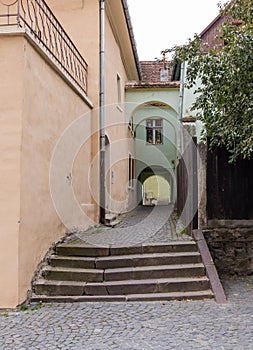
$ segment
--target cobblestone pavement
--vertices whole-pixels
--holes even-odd
[[[175,213],[173,205],[169,205],[167,206],[162,206],[148,207],[138,206],[132,211],[119,217],[120,222],[116,227],[112,228],[101,226],[94,228],[84,232],[80,232],[74,235],[71,239],[78,239],[89,244],[98,245],[109,245],[113,244],[126,245],[134,245],[139,243],[164,242],[179,240],[191,240],[192,238],[185,233],[184,227]]]
[[[253,350],[253,277],[241,279],[228,279],[223,281],[228,298],[228,303],[220,305],[212,301],[187,301],[116,303],[105,303],[45,304],[40,307],[33,305],[26,311],[14,312],[0,315],[0,350],[42,350],[46,349],[83,350],[105,350],[109,349],[124,350],[145,350],[188,349]]]

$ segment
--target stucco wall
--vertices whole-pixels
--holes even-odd
[[[105,16],[105,113],[106,133],[111,144],[110,149],[110,158],[111,162],[116,162],[111,167],[109,177],[113,171],[114,179],[110,183],[111,200],[108,209],[117,212],[124,212],[127,208],[127,196],[134,197],[133,191],[126,191],[128,177],[128,149],[132,147],[132,153],[134,153],[133,146],[133,141],[129,140],[128,122],[125,113],[125,84],[128,79],[126,72],[126,68],[123,63],[120,45],[124,45],[119,39],[113,30],[111,21],[108,17],[108,11],[113,10],[106,7]],[[62,0],[60,4],[58,0],[48,0],[48,3],[80,51],[83,55],[89,66],[88,84],[88,94],[94,105],[94,110],[91,124],[92,132],[92,155],[91,184],[94,202],[99,203],[99,133],[98,135],[99,127],[99,1],[89,0],[77,0],[73,2],[66,0]],[[118,98],[117,75],[120,77],[122,106],[118,106]],[[117,4],[112,4],[114,12]],[[118,156],[118,149],[122,153]],[[119,12],[118,16],[123,16]],[[121,159],[120,163],[117,161]]]
[[[21,224],[19,242],[20,258],[19,262],[20,276],[20,301],[23,300],[32,275],[37,265],[51,244],[62,236],[66,229],[62,223],[63,218],[59,218],[53,206],[49,186],[50,160],[55,146],[64,131],[75,120],[84,115],[86,127],[90,131],[90,121],[89,108],[79,96],[54,72],[26,40],[24,44],[25,52],[24,105],[22,121],[21,190]],[[91,144],[88,140],[76,160],[74,170],[71,176],[74,180],[74,188],[78,199],[82,202],[87,204],[91,202],[88,185],[88,172],[90,161]],[[67,180],[70,170],[62,175]],[[63,152],[62,157],[63,163],[66,156]],[[33,251],[32,256],[26,253]],[[74,132],[71,137],[75,138]]]
[[[134,127],[136,131],[136,157],[140,162],[137,163],[137,170],[136,168],[137,177],[143,169],[143,162],[150,166],[155,165],[170,169],[173,174],[174,165],[172,161],[175,162],[177,154],[176,144],[177,130],[177,119],[178,97],[178,89],[158,89],[154,90],[150,89],[127,89],[127,118],[133,118]],[[146,118],[163,118],[163,131],[164,139],[162,145],[146,145]],[[153,102],[166,104],[166,107],[159,107],[145,106],[145,105]],[[151,159],[155,160],[155,164],[150,163]]]
[[[21,113],[23,101],[22,89],[23,87],[23,66],[24,54],[22,40],[16,37],[0,37],[0,75],[1,79],[0,90],[0,220],[1,224],[0,233],[0,307],[8,307],[15,306],[18,302],[18,240],[20,213],[20,159],[21,137]]]
[[[99,1],[89,0],[62,1],[48,0],[49,5],[88,63],[88,95],[94,107],[91,113],[87,104],[53,68],[53,64],[49,62],[24,34],[20,34],[13,46],[13,52],[8,52],[9,61],[4,58],[5,64],[1,65],[1,77],[4,77],[9,90],[5,90],[5,85],[1,86],[1,100],[9,97],[0,107],[8,112],[1,121],[4,127],[0,130],[7,130],[7,118],[13,114],[13,121],[10,126],[10,133],[18,136],[13,139],[9,138],[13,154],[13,159],[6,161],[10,150],[2,156],[0,164],[11,181],[11,175],[15,178],[2,194],[1,213],[5,215],[4,199],[8,198],[9,209],[12,203],[15,207],[4,227],[9,227],[3,240],[1,259],[10,261],[10,269],[0,277],[6,288],[0,298],[2,303],[0,307],[13,307],[24,300],[32,277],[37,265],[51,244],[60,238],[66,229],[56,212],[50,196],[49,177],[50,159],[57,142],[68,126],[83,114],[87,115],[82,125],[85,135],[88,129],[91,137],[80,149],[73,163],[73,172],[66,167],[59,181],[59,188],[73,185],[74,191],[81,208],[91,215],[95,223],[98,219],[99,183],[99,108]],[[121,43],[113,31],[111,22],[106,15],[106,63],[105,67],[106,87],[106,123],[108,137],[113,146],[111,155],[114,180],[111,184],[111,194],[114,201],[111,209],[120,212],[127,210],[128,196],[134,197],[134,193],[126,190],[128,179],[128,159],[129,149],[134,153],[133,140],[129,139],[130,134],[124,106],[118,106],[117,75],[120,76],[121,92],[123,105],[125,100],[124,86],[128,78],[126,72],[126,61],[122,62],[122,52]],[[67,201],[61,200],[62,209],[67,209],[71,221],[72,209]],[[66,135],[74,142],[70,144],[71,149],[75,147],[75,137],[71,130]],[[4,151],[8,142],[2,138],[0,145]],[[9,43],[3,43],[4,53],[9,50]],[[119,16],[124,20],[122,8]],[[8,100],[15,106],[8,107]],[[13,259],[8,258],[11,249]],[[91,182],[86,181],[89,174]],[[60,160],[64,160],[65,153]]]
[[[169,119],[163,119],[163,144],[159,145],[150,145],[146,143],[146,119],[151,118],[163,118],[165,113],[158,113],[160,112],[152,109],[147,111],[141,109],[133,122],[137,122],[136,129],[136,151],[137,159],[147,164],[148,166],[157,165],[167,168],[173,169],[173,162],[175,162],[177,154],[176,143],[176,130],[175,126],[167,120]],[[137,169],[137,176],[143,170],[141,169]],[[138,124],[138,118],[141,121]]]
[[[111,199],[110,203],[109,210],[119,213],[124,212],[128,209],[128,200],[132,202],[133,191],[128,189],[128,162],[129,150],[134,157],[134,154],[133,140],[130,139],[130,134],[128,128],[128,124],[126,121],[125,110],[125,85],[127,78],[125,68],[123,64],[119,45],[111,27],[108,17],[106,17],[105,28],[105,85],[105,108],[106,130],[110,143],[111,159],[111,176],[113,174],[113,179],[111,179],[110,190]],[[119,102],[118,95],[118,82],[120,86],[121,97]]]
[[[97,221],[99,217],[99,206],[97,204],[99,200],[99,178],[97,175],[99,171],[98,155],[99,149],[99,94],[99,86],[100,82],[99,77],[99,1],[89,0],[76,0],[72,1],[66,0],[47,0],[48,4],[57,18],[60,22],[88,64],[88,80],[87,93],[93,104],[94,108],[91,120],[92,150],[91,148],[93,162],[91,170],[91,187],[93,195],[93,202],[96,213]]]
[[[0,37],[3,48],[6,52],[4,63],[0,65],[1,70],[8,72],[8,77],[2,72],[5,88],[1,88],[1,110],[5,111],[1,119],[3,136],[1,140],[3,152],[1,152],[3,173],[8,177],[9,185],[5,185],[1,200],[1,208],[7,206],[10,217],[3,228],[4,236],[1,240],[1,259],[5,259],[10,265],[6,274],[1,274],[1,291],[6,291],[6,296],[1,295],[1,307],[13,307],[24,300],[32,277],[37,266],[52,243],[58,240],[64,233],[66,229],[54,208],[49,188],[50,162],[55,147],[60,137],[69,125],[82,115],[85,115],[85,128],[90,129],[90,108],[85,102],[55,71],[23,35],[18,37]],[[87,204],[91,204],[91,197],[89,193],[87,177],[88,169],[91,157],[91,146],[89,140],[77,157],[72,174],[74,189],[79,200]],[[62,161],[67,156],[63,152]],[[20,216],[19,213],[19,197],[20,199]],[[67,174],[63,173],[64,181]],[[7,214],[1,209],[2,215]],[[0,265],[6,267],[6,262]],[[4,200],[8,196],[8,202]],[[13,46],[13,51],[9,49]]]
[[[165,104],[169,106],[173,110],[177,113],[178,109],[179,100],[178,95],[179,97],[179,89],[173,88],[175,89],[157,89],[145,88],[137,89],[131,88],[133,89],[127,89],[126,97],[127,107],[127,115],[130,119],[136,109],[140,107],[143,104],[150,102],[160,102]]]

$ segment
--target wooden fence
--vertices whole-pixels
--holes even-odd
[[[177,167],[177,212],[180,217],[182,222],[188,227],[188,233],[193,229],[197,229],[198,227],[197,202],[198,204],[197,173],[197,157],[196,138],[193,138],[186,146]]]
[[[225,148],[218,148],[212,151],[209,150],[207,156],[207,219],[223,219],[227,220],[246,219],[246,220],[253,219],[253,160],[240,160],[233,164],[228,164],[229,155]]]

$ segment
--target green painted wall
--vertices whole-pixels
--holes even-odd
[[[179,89],[158,88],[154,89],[144,88],[139,89],[130,89],[126,91],[126,115],[128,121],[133,120],[133,128],[135,132],[135,147],[136,169],[136,179],[146,167],[164,168],[171,174],[171,178],[174,178],[175,174],[175,170],[174,166],[177,158],[177,118],[179,98]],[[151,145],[146,143],[146,119],[152,119],[155,118],[163,118],[163,144],[157,145]],[[173,186],[172,180],[170,185]],[[172,193],[175,189],[171,189]]]

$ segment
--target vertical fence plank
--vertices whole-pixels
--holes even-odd
[[[229,154],[225,148],[216,148],[216,149],[208,151],[207,156],[207,215],[208,219],[222,219],[227,220],[246,219],[253,219],[253,159],[249,160],[241,159],[234,164],[228,164]]]
[[[198,200],[198,191],[197,168],[197,150],[196,146],[197,140],[193,137],[192,141],[187,144],[181,159],[180,158],[179,163],[177,169],[177,210],[178,214],[181,218],[182,222],[187,226],[189,234],[193,229],[198,229],[198,213],[196,212]]]

